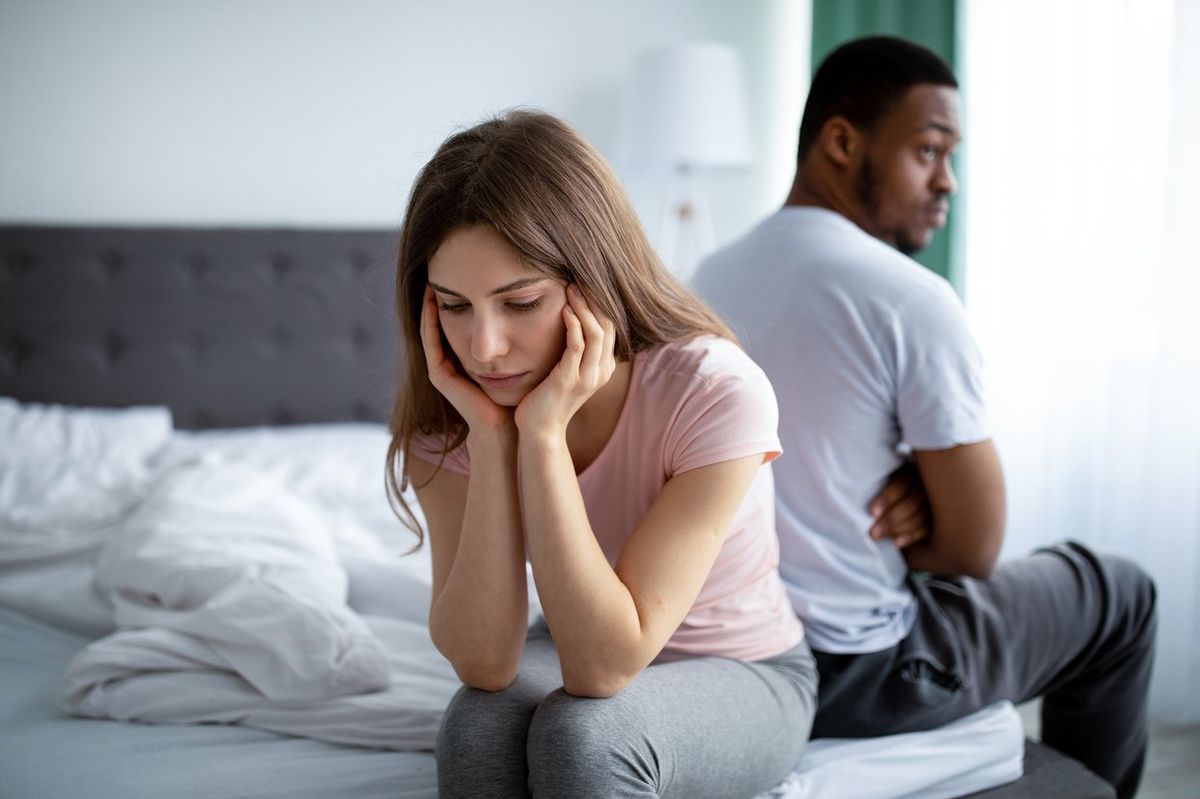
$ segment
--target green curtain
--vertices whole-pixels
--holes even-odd
[[[920,44],[939,54],[959,73],[957,0],[812,0],[812,62],[814,71],[824,57],[837,46],[845,41],[867,35],[882,34],[899,36]],[[958,193],[951,202],[951,211],[946,228],[936,233],[930,245],[916,256],[918,261],[933,271],[949,279],[960,293],[962,289],[961,227],[956,220],[961,216],[965,192],[960,158],[956,154],[952,162],[960,183]]]

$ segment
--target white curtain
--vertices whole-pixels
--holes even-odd
[[[1152,717],[1167,722],[1200,722],[1200,608],[1200,198],[1200,2],[1184,0],[968,0],[964,7],[962,90],[965,109],[964,184],[966,303],[986,360],[994,432],[1003,458],[1009,489],[1009,528],[1004,557],[1020,556],[1041,543],[1068,537],[1134,558],[1156,578],[1159,594],[1158,652],[1151,701]]]

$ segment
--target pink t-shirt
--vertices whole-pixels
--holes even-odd
[[[706,335],[684,342],[659,345],[635,355],[630,386],[615,431],[599,455],[578,477],[591,528],[611,565],[670,477],[689,470],[762,452],[765,460],[738,511],[714,565],[693,606],[660,655],[659,661],[699,655],[717,655],[746,660],[759,660],[783,653],[803,640],[803,630],[792,609],[778,573],[779,551],[775,528],[773,479],[768,463],[782,452],[777,434],[778,410],[773,389],[761,369],[731,341]],[[446,455],[443,468],[461,474],[469,474],[469,456],[465,445]],[[442,444],[436,438],[415,440],[412,454],[437,462]]]

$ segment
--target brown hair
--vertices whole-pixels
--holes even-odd
[[[430,382],[420,336],[420,319],[430,259],[447,236],[456,228],[486,224],[502,236],[534,268],[558,280],[576,284],[589,304],[616,323],[615,356],[622,361],[655,344],[687,339],[704,333],[736,339],[716,314],[662,265],[645,235],[619,183],[602,156],[569,126],[549,114],[517,109],[450,136],[417,175],[400,233],[396,286],[396,304],[406,356],[406,376],[397,393],[390,420],[392,439],[387,455],[387,487],[392,506],[422,540],[420,525],[400,493],[408,483],[408,448],[415,434],[442,436],[444,456],[466,440],[466,422]],[[405,457],[397,480],[397,458],[402,451]]]

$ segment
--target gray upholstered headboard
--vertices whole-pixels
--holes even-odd
[[[0,226],[0,394],[26,401],[95,406],[169,405],[179,429],[359,420],[386,421],[397,376],[397,348],[393,306],[394,230],[331,231],[266,229],[111,228]]]

